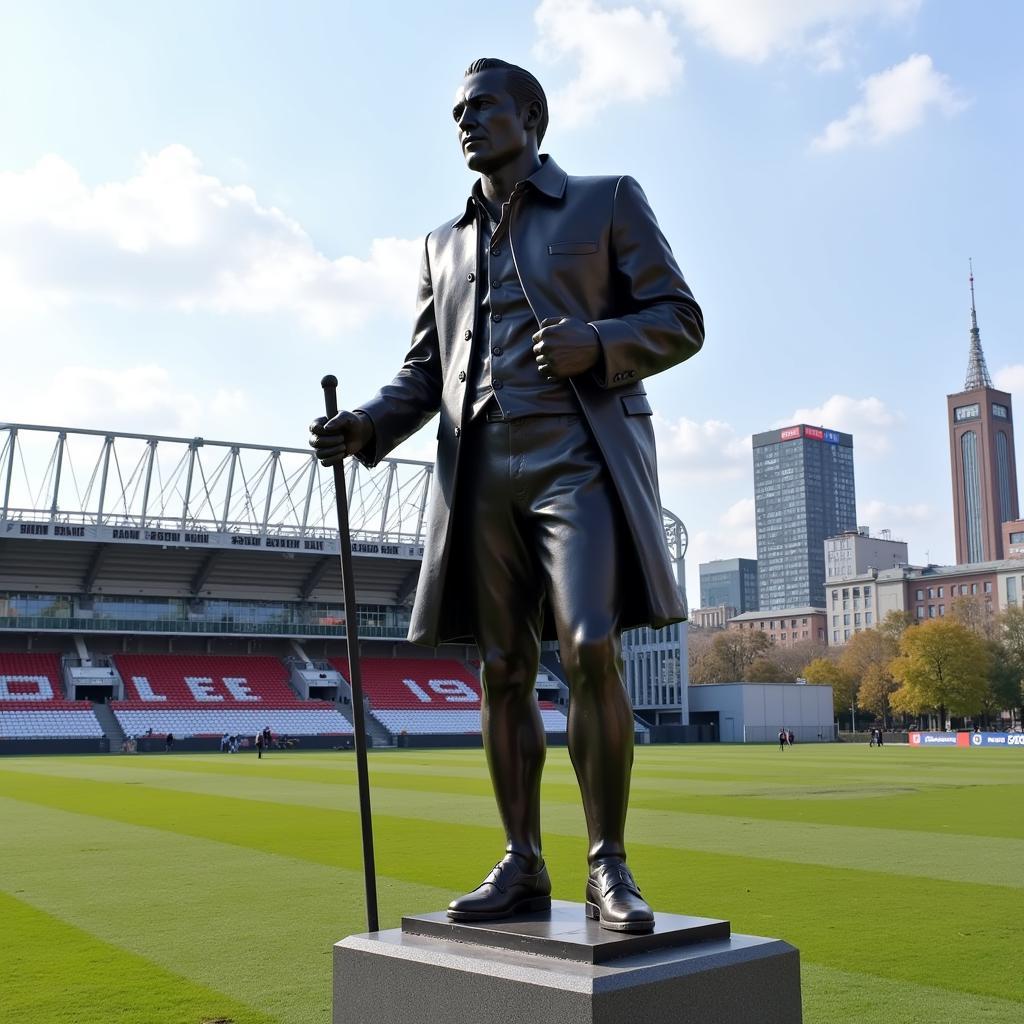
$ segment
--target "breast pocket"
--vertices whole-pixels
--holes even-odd
[[[598,243],[595,241],[564,241],[551,243],[547,246],[549,255],[580,255],[593,254],[598,252]]]

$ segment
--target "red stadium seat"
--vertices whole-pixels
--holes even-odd
[[[102,737],[103,733],[89,702],[68,701],[64,694],[60,658],[57,654],[8,653],[0,655],[0,739],[89,739]]]

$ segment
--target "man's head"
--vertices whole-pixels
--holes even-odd
[[[453,113],[463,154],[469,168],[482,173],[488,173],[512,161],[528,148],[536,152],[548,127],[548,110],[546,97],[540,84],[532,74],[517,66],[495,58],[482,58],[471,63],[456,94]]]

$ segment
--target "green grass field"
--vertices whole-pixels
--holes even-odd
[[[0,1022],[186,1024],[229,1019],[239,1024],[328,1024],[332,942],[364,927],[353,755],[313,753],[254,756],[201,755],[0,759]],[[631,862],[654,909],[730,918],[736,931],[784,938],[800,948],[807,1024],[1020,1023],[1024,1018],[1024,759],[1016,751],[798,746],[782,754],[773,747],[638,747],[630,816]],[[382,925],[395,926],[402,912],[440,909],[457,891],[474,886],[499,856],[502,843],[481,751],[375,752],[371,759]],[[546,851],[558,898],[580,900],[585,876],[585,838],[579,799],[565,750],[552,750],[545,777]]]

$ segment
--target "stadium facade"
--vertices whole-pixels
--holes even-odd
[[[273,718],[275,731],[336,743],[350,735],[350,692],[345,677],[345,623],[334,516],[333,473],[322,469],[308,449],[18,424],[0,425],[0,740],[31,739],[35,713],[99,716],[100,733],[81,717],[68,735],[89,742],[104,734],[111,743],[137,733],[215,736],[256,733],[260,720]],[[479,681],[475,647],[452,644],[435,652],[407,644],[406,633],[423,551],[425,507],[434,467],[419,460],[388,459],[370,471],[351,459],[346,469],[362,653],[366,660],[371,733],[381,744],[411,737],[479,738]],[[626,675],[639,726],[687,722],[686,625],[660,631],[636,630],[625,639]],[[568,694],[554,647],[545,651],[537,691],[550,735],[564,733]],[[687,533],[678,516],[664,512],[665,537],[682,589]],[[337,717],[302,721],[300,717],[329,710]]]

